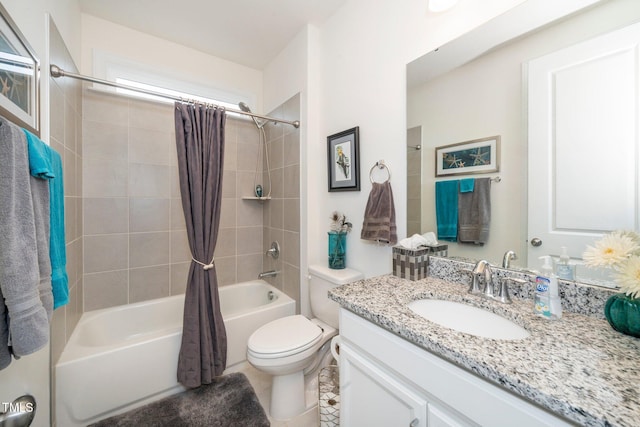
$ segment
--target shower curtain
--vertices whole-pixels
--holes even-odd
[[[175,127],[181,197],[192,259],[188,275],[183,318],[183,331],[177,371],[178,381],[186,387],[195,387],[211,383],[214,377],[221,375],[226,366],[227,343],[226,332],[220,309],[216,270],[213,258],[219,227],[224,151],[224,131],[226,116],[224,109],[176,102],[175,107]]]

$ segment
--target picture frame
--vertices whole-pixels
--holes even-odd
[[[500,136],[493,136],[437,147],[435,149],[436,171],[434,176],[439,177],[457,175],[490,173],[499,171],[500,155]]]
[[[36,135],[40,137],[39,92],[40,62],[34,51],[16,25],[4,7],[0,3],[0,114],[18,125],[27,129]]]
[[[360,191],[359,143],[359,127],[356,127],[331,135],[327,137],[327,156],[328,178],[328,192],[347,191]]]

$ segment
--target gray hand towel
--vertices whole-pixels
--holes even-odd
[[[395,217],[395,209],[392,190],[389,181],[382,183],[373,183],[372,187],[365,210],[363,226],[361,233],[361,239],[374,241],[392,245],[397,244],[397,235]]]
[[[491,210],[490,193],[490,178],[475,179],[474,190],[471,192],[459,193],[458,198],[458,241],[462,243],[470,243],[482,245],[488,241]]]
[[[5,304],[0,313],[0,369],[10,363],[10,352],[19,357],[35,352],[46,345],[49,339],[49,321],[48,308],[52,302],[50,284],[50,266],[47,271],[48,257],[48,238],[46,226],[49,217],[42,218],[49,204],[48,195],[48,186],[46,181],[33,182],[29,174],[28,156],[25,136],[22,129],[0,116],[0,190],[0,304]],[[41,282],[40,272],[46,275]],[[43,302],[47,305],[47,309],[43,306]]]

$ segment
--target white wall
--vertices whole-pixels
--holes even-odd
[[[427,2],[423,0],[408,0],[400,3],[392,0],[375,1],[351,0],[307,38],[306,51],[296,38],[292,44],[298,47],[293,54],[278,58],[277,64],[271,64],[265,71],[265,99],[286,99],[295,90],[290,87],[282,88],[284,94],[266,93],[282,86],[277,80],[290,78],[288,71],[283,75],[274,71],[299,69],[298,61],[308,62],[306,86],[297,73],[294,80],[300,86],[297,90],[307,92],[307,111],[303,119],[303,143],[307,151],[303,155],[301,171],[306,171],[306,204],[300,211],[307,211],[306,236],[301,236],[301,250],[307,254],[308,264],[326,263],[326,235],[330,213],[334,210],[343,211],[355,227],[348,239],[348,266],[362,271],[369,277],[391,272],[391,249],[362,241],[360,235],[365,208],[371,186],[368,175],[371,165],[383,158],[391,170],[399,238],[406,234],[406,161],[404,147],[406,135],[405,67],[408,62],[514,6],[524,0],[494,0],[481,2],[462,0],[452,11],[435,15],[427,12]],[[326,136],[355,126],[360,126],[361,192],[328,193],[327,189]],[[301,262],[301,271],[305,272],[305,264]]]
[[[78,0],[3,0],[2,3],[36,52],[42,61],[45,55],[47,44],[45,28],[45,13],[50,13],[64,39],[75,62],[80,64],[80,10]]]
[[[198,85],[211,87],[230,92],[234,92],[253,100],[255,104],[249,106],[255,111],[262,111],[262,72],[257,70],[209,55],[196,50],[89,15],[81,14],[82,32],[81,48],[82,56],[81,73],[105,79],[94,67],[94,51],[99,51],[143,65],[147,69],[160,71],[165,77],[179,79]]]

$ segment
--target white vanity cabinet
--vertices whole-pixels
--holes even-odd
[[[507,426],[570,426],[568,422],[481,378],[462,369],[354,314],[342,308],[340,312],[340,398],[341,404],[340,427],[400,427],[405,426],[420,427]]]

